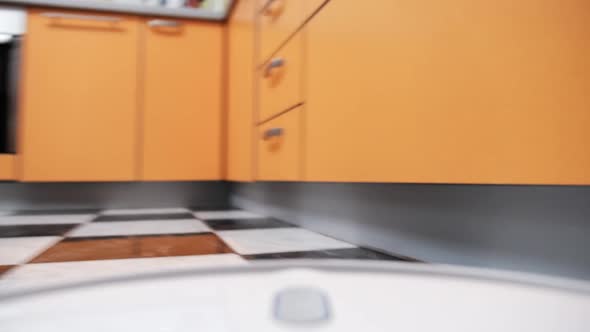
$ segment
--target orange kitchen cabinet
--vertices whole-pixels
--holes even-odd
[[[154,19],[142,20],[142,37],[140,41],[142,52],[141,96],[142,104],[141,163],[141,180],[219,180],[222,176],[221,144],[222,98],[223,26],[218,24],[172,19]]]
[[[19,144],[20,155],[20,178],[24,181],[116,181],[131,180],[135,179],[137,146],[136,142],[138,109],[137,100],[138,51],[137,47],[138,23],[136,18],[125,15],[51,9],[33,9],[29,11],[27,33],[24,44],[23,61],[24,68],[22,86]]]
[[[374,0],[366,9],[352,1],[330,1],[308,24],[306,122],[306,179],[313,181],[528,184],[590,184],[590,97],[590,2],[581,0],[515,1],[509,0],[487,1],[455,0],[404,1]]]
[[[305,21],[304,14],[305,0],[272,0],[267,2],[259,12],[260,32],[260,54],[259,63],[268,60],[271,55],[293,34],[297,31],[297,28]]]
[[[16,176],[15,171],[15,156],[11,154],[0,154],[0,181],[5,180],[15,180]]]
[[[298,181],[302,180],[302,149],[303,151],[301,124],[302,115],[301,106],[258,126],[258,165],[257,180],[264,181]]]
[[[303,102],[303,82],[302,78],[304,69],[303,64],[304,42],[305,30],[301,30],[290,40],[267,62],[258,70],[260,98],[258,121],[264,121],[273,116]]]
[[[233,181],[252,181],[254,172],[254,126],[255,44],[255,17],[257,0],[239,0],[228,22],[228,56],[228,100],[227,131],[227,168],[226,179]]]

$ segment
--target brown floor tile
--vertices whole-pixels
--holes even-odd
[[[135,256],[135,247],[136,243],[133,238],[108,238],[106,239],[67,239],[60,242],[47,250],[32,261],[34,263],[74,261],[113,259],[131,258]]]
[[[156,236],[138,237],[139,257],[181,256],[190,255],[200,255],[226,253],[232,252],[230,248],[219,238],[214,234],[198,234],[196,235],[166,236]]]
[[[204,233],[206,234],[183,235],[143,236],[107,238],[66,239],[53,246],[34,259],[31,263],[61,262],[68,261],[79,261],[152,257],[198,255],[225,253],[232,252],[230,248],[219,238],[214,233]]]
[[[13,267],[15,266],[13,265],[0,265],[0,275],[1,275],[5,272],[12,268]]]

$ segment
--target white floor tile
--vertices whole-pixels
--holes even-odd
[[[64,215],[18,215],[0,216],[0,225],[31,225],[54,224],[72,224],[85,223],[90,221],[97,215],[93,214],[66,214]]]
[[[11,269],[0,278],[0,293],[14,292],[20,290],[44,287],[83,281],[125,276],[136,276],[140,274],[181,271],[204,268],[244,265],[248,263],[237,254],[217,254],[215,255],[181,256],[171,257],[146,258],[88,261],[30,264]]]
[[[4,238],[0,238],[0,265],[9,265],[22,264],[37,256],[51,246],[58,242],[62,238],[57,236],[49,236],[45,237],[26,237]]]
[[[241,219],[256,218],[260,218],[264,216],[262,216],[251,212],[239,210],[229,210],[225,211],[202,211],[194,213],[195,217],[202,220],[228,219]]]
[[[83,225],[70,232],[67,236],[72,237],[114,236],[121,235],[144,235],[167,234],[199,233],[211,231],[209,227],[201,221],[194,219],[169,219],[167,220],[133,221],[117,222],[95,222]]]
[[[130,215],[151,214],[163,214],[186,213],[191,213],[191,210],[184,208],[149,208],[145,209],[112,209],[100,211],[102,215]]]
[[[304,229],[296,228],[279,228],[275,229],[247,230],[223,231],[217,232],[218,236],[239,254],[252,254],[273,253],[297,251],[306,251],[332,249],[347,248],[354,248],[355,246],[348,243],[330,238]]]

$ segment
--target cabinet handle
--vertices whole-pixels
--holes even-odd
[[[153,27],[177,27],[181,25],[178,21],[169,20],[156,19],[148,21],[148,26]]]
[[[263,9],[263,15],[268,16],[273,16],[281,14],[283,10],[284,5],[283,1],[286,1],[284,0],[269,0],[265,7]],[[279,5],[275,4],[279,3]]]
[[[285,65],[285,60],[281,58],[275,58],[277,59],[272,59],[267,66],[266,66],[264,75],[265,77],[269,77],[271,74],[273,69],[281,67]]]
[[[284,129],[282,128],[271,128],[267,130],[266,130],[263,135],[263,140],[268,140],[273,137],[279,137],[283,135],[284,133]]]
[[[106,22],[114,22],[112,23],[123,21],[120,17],[113,16],[95,15],[88,15],[74,14],[58,12],[44,12],[40,15],[49,18],[65,19],[82,20],[95,21]]]

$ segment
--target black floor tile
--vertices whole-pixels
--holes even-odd
[[[195,206],[189,207],[190,210],[194,212],[211,211],[216,211],[237,210],[242,210],[239,208],[233,207],[230,205],[220,204],[218,205],[209,205]]]
[[[269,218],[254,218],[250,219],[227,219],[205,220],[204,222],[210,227],[215,230],[221,231],[224,230],[233,230],[254,229],[277,228],[295,227],[294,225],[287,223],[277,219]]]
[[[244,258],[251,260],[274,259],[293,259],[297,258],[304,259],[348,259],[371,260],[381,260],[404,261],[406,260],[397,257],[377,252],[369,249],[361,248],[349,248],[345,249],[337,249],[313,251],[301,252],[271,253],[271,254],[244,255]]]
[[[22,237],[45,236],[62,236],[69,231],[79,224],[51,224],[49,225],[8,225],[0,226],[0,238],[15,237]]]
[[[67,215],[90,214],[94,214],[100,211],[97,209],[70,209],[68,210],[64,209],[59,210],[31,210],[17,211],[11,214],[13,215],[26,216],[31,215],[29,216],[40,215]]]
[[[172,220],[183,219],[196,219],[193,214],[189,213],[173,213],[169,214],[150,214],[128,215],[103,215],[99,216],[92,221],[97,222],[103,222],[126,221],[139,221],[160,220],[164,220],[168,219]]]

